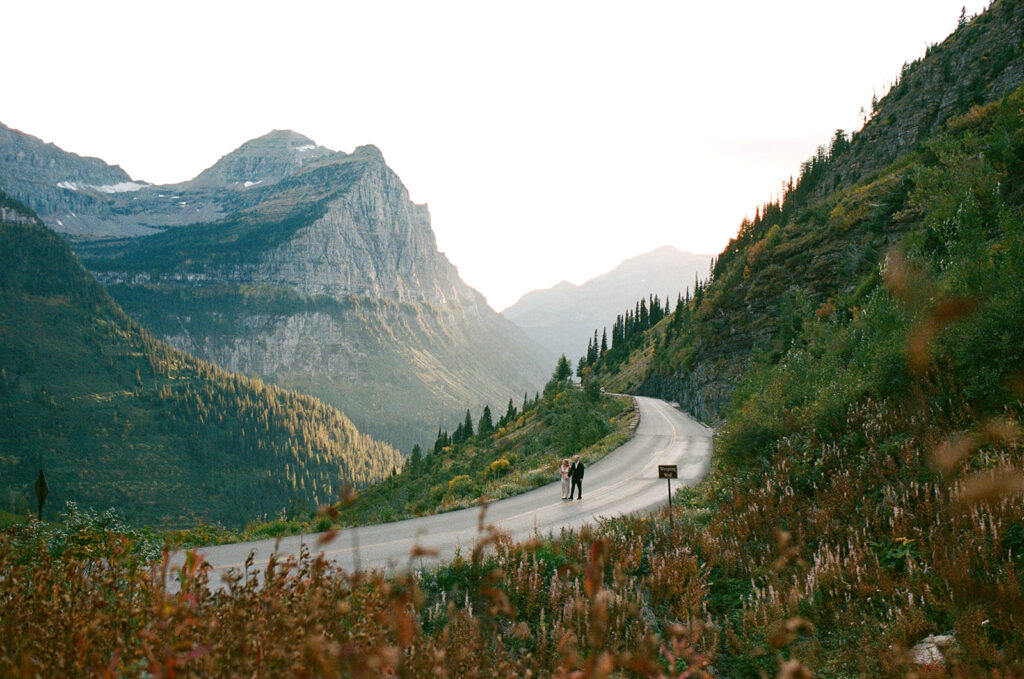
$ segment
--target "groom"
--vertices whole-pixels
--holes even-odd
[[[578,489],[578,497],[576,499],[582,499],[582,480],[584,476],[584,464],[580,460],[579,455],[575,455],[569,471],[569,476],[571,480],[570,501]]]

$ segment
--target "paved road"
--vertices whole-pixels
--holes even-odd
[[[577,528],[598,518],[653,510],[667,503],[666,481],[658,478],[657,464],[677,464],[679,479],[672,485],[693,485],[708,472],[712,450],[712,430],[662,400],[636,396],[640,420],[633,439],[586,468],[582,501],[560,501],[560,483],[556,482],[521,495],[490,504],[485,521],[496,525],[517,540],[527,539],[536,532],[543,535],[565,528]],[[336,538],[319,549],[315,546],[319,535],[295,536],[244,543],[209,547],[199,550],[214,569],[210,578],[211,585],[220,584],[220,573],[230,568],[241,568],[250,552],[255,552],[254,566],[262,570],[276,546],[280,558],[297,554],[304,543],[314,553],[322,551],[346,570],[361,568],[401,569],[408,565],[414,544],[438,550],[439,557],[422,559],[423,566],[452,558],[459,547],[467,556],[478,536],[479,507],[337,532]],[[171,562],[180,566],[185,556],[177,552]]]

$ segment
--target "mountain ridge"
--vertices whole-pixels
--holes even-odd
[[[602,328],[611,328],[616,316],[642,296],[656,295],[663,301],[674,301],[675,297],[694,285],[695,275],[706,273],[712,256],[680,251],[672,246],[662,246],[652,251],[628,258],[609,271],[594,277],[578,286],[565,280],[548,289],[529,291],[501,314],[514,322],[529,336],[547,349],[550,356],[556,357],[563,354],[573,359],[586,353],[588,339],[596,328],[600,336]]]
[[[348,154],[317,147],[308,137],[280,129],[241,145],[188,182],[171,187],[145,185],[130,193],[102,194],[81,188],[71,192],[91,200],[91,211],[77,214],[85,224],[101,224],[90,234],[81,229],[72,240],[79,257],[129,314],[176,347],[233,371],[262,376],[277,384],[307,391],[344,410],[364,431],[405,448],[431,440],[439,423],[452,420],[468,407],[497,406],[543,386],[549,363],[540,348],[488,306],[482,295],[463,282],[453,264],[438,250],[427,207],[411,202],[407,189],[374,145],[362,145]]]

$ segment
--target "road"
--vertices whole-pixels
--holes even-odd
[[[522,541],[535,534],[557,533],[563,528],[577,528],[603,517],[655,510],[667,503],[666,480],[658,478],[658,464],[677,464],[679,481],[673,480],[673,487],[696,484],[708,471],[712,452],[712,430],[663,400],[635,396],[641,418],[632,439],[585,469],[583,500],[561,501],[559,481],[489,505],[485,520]],[[255,551],[254,566],[261,571],[276,548],[279,560],[298,553],[304,544],[315,554],[320,551],[344,569],[400,569],[409,566],[414,545],[437,550],[438,557],[416,558],[416,565],[427,566],[453,557],[458,548],[467,556],[478,536],[480,508],[471,508],[430,516],[339,531],[334,539],[317,549],[318,534],[208,547],[198,550],[212,567],[210,586],[220,585],[220,574],[231,568],[241,569],[250,553]],[[172,555],[172,565],[180,566],[185,556],[180,552]]]

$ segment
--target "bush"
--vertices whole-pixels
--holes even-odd
[[[511,466],[509,460],[504,458],[500,458],[490,463],[489,467],[490,475],[494,477],[502,476],[508,472]]]

